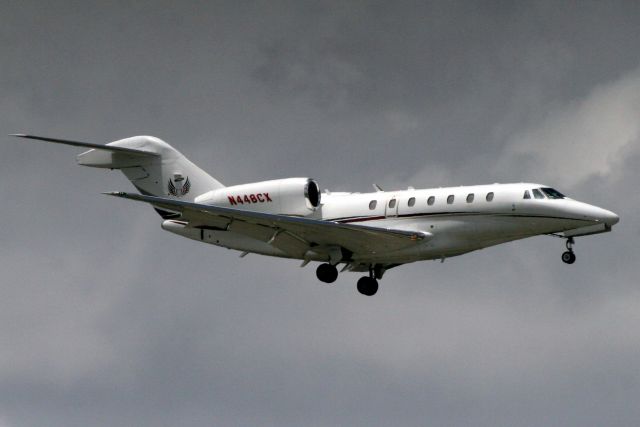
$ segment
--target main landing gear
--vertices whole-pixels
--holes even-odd
[[[384,271],[380,266],[372,266],[369,270],[369,276],[364,276],[359,279],[357,283],[357,288],[360,293],[367,296],[375,295],[378,290],[378,279],[381,278]],[[326,283],[334,283],[338,276],[337,268],[329,263],[323,263],[318,266],[316,270],[316,275],[319,280]]]
[[[367,276],[363,276],[358,280],[357,284],[357,288],[360,293],[367,296],[371,296],[375,295],[378,289],[378,282],[375,277]]]
[[[319,265],[316,271],[317,278],[321,281],[327,283],[334,283],[338,276],[338,272],[336,267],[328,263],[324,263]]]
[[[562,255],[562,261],[567,264],[572,264],[576,261],[576,257],[573,251],[574,240],[571,236],[567,240],[566,245],[567,251],[565,251]]]
[[[367,296],[372,296],[376,294],[378,290],[378,279],[383,277],[384,269],[379,265],[374,266],[369,266],[369,276],[364,276],[359,279],[357,283],[357,288],[360,293]]]

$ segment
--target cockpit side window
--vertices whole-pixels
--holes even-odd
[[[549,199],[562,199],[566,197],[563,194],[552,188],[541,188],[541,191],[545,193]]]
[[[545,199],[545,197],[539,189],[533,189],[532,191],[535,199]]]
[[[531,199],[531,196],[529,190],[525,190],[524,194],[523,199]]]

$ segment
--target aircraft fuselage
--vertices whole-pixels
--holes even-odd
[[[366,259],[352,259],[356,263],[407,263],[421,260],[440,259],[455,256],[502,243],[538,235],[553,234],[569,237],[610,231],[612,225],[618,222],[618,216],[607,210],[568,198],[550,198],[538,189],[549,187],[537,184],[520,183],[516,184],[500,184],[360,193],[326,193],[322,195],[322,203],[311,217],[322,220],[428,233],[434,236],[419,245],[404,249],[367,255]],[[190,230],[179,225],[179,221],[173,221],[174,225],[166,223],[163,228],[184,236],[236,250],[290,258],[291,256],[261,239],[248,238],[245,234],[231,230]],[[322,257],[310,257],[303,258],[319,261],[326,260]],[[544,197],[536,198],[533,193],[534,189]],[[243,207],[234,202],[234,207]],[[524,199],[526,191],[530,197]]]

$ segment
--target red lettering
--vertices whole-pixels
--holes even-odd
[[[234,206],[240,204],[247,204],[258,203],[271,202],[273,201],[268,193],[259,193],[257,194],[243,195],[239,195],[235,196],[229,195],[227,196],[229,201],[230,205]]]

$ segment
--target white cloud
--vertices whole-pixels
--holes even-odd
[[[545,120],[513,136],[508,142],[505,151],[498,163],[497,174],[501,175],[508,170],[511,178],[517,175],[519,179],[533,179],[567,187],[573,187],[594,176],[609,178],[615,173],[616,167],[629,150],[637,150],[640,146],[640,70],[637,69],[616,81],[596,87],[585,98],[550,110]]]

